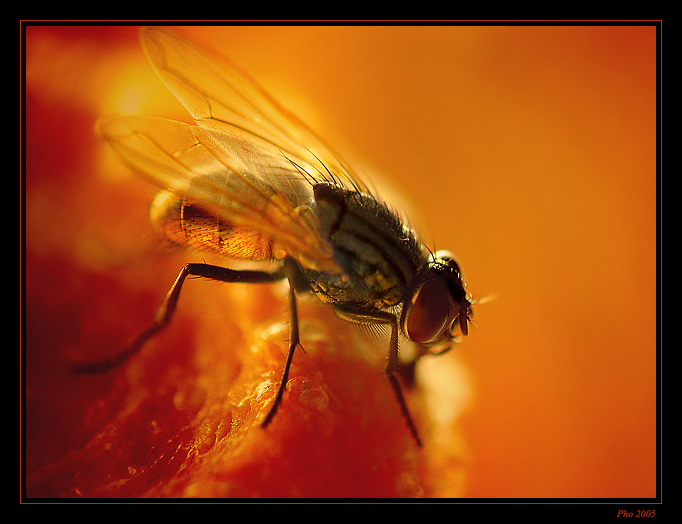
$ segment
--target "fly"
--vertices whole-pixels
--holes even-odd
[[[225,60],[211,56],[192,43],[165,29],[143,28],[139,36],[147,58],[165,84],[185,106],[196,122],[195,126],[160,118],[136,116],[106,118],[98,123],[101,134],[126,164],[163,190],[153,201],[150,216],[155,227],[175,242],[230,258],[254,261],[267,260],[280,262],[275,271],[239,270],[203,263],[188,263],[178,275],[153,321],[129,346],[109,360],[76,365],[78,373],[104,372],[126,361],[172,319],[182,286],[189,275],[225,282],[262,283],[287,280],[289,284],[289,347],[276,397],[261,426],[267,427],[282,402],[294,353],[299,343],[296,294],[310,291],[326,303],[343,319],[356,324],[387,326],[391,330],[385,371],[412,436],[422,445],[397,379],[399,339],[401,334],[417,345],[419,355],[444,353],[468,330],[473,303],[466,291],[459,266],[447,251],[430,252],[400,215],[364,184],[309,128],[281,106],[244,73]]]

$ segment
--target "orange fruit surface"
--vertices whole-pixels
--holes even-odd
[[[24,395],[26,496],[31,497],[652,497],[656,495],[657,437],[657,312],[656,28],[635,26],[313,27],[260,26],[183,28],[183,33],[232,58],[363,172],[376,172],[405,197],[429,247],[454,251],[474,298],[495,297],[475,307],[474,327],[454,352],[421,360],[406,399],[426,445],[416,448],[383,372],[388,341],[367,339],[313,297],[300,299],[301,341],[280,410],[267,430],[259,425],[274,396],[286,355],[288,322],[286,285],[221,284],[188,278],[173,322],[126,364],[101,376],[73,376],[71,363],[112,355],[148,324],[180,269],[188,262],[230,263],[170,247],[156,236],[148,222],[148,208],[156,190],[132,175],[94,135],[95,120],[106,114],[147,114],[189,121],[185,110],[157,79],[141,52],[134,27],[26,27]]]

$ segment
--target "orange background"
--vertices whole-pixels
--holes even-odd
[[[470,291],[476,298],[494,294],[494,300],[476,307],[476,326],[458,350],[470,373],[471,393],[460,421],[467,457],[466,497],[654,497],[656,493],[657,352],[656,31],[653,27],[276,27],[186,28],[184,32],[227,54],[355,164],[378,172],[411,201],[428,244],[454,251],[462,264]],[[28,27],[26,42],[27,119],[26,128],[26,248],[42,261],[67,249],[77,253],[101,249],[99,237],[105,236],[107,264],[123,264],[135,258],[143,234],[130,235],[130,225],[143,222],[152,190],[124,174],[93,136],[93,123],[100,115],[120,112],[143,113],[185,119],[182,107],[156,81],[139,48],[135,28]],[[109,203],[129,210],[118,224],[106,222],[106,230],[79,196],[100,185],[112,187]],[[39,278],[31,265],[27,273],[27,288],[37,288]],[[157,278],[168,283],[179,267],[174,266]]]

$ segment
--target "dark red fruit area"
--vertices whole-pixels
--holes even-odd
[[[419,450],[410,436],[382,370],[381,349],[374,343],[365,343],[346,325],[315,301],[303,300],[300,307],[305,352],[297,352],[284,400],[272,424],[266,430],[259,426],[274,396],[285,355],[288,332],[282,297],[266,287],[238,290],[239,300],[212,283],[190,282],[204,293],[223,295],[224,310],[196,320],[196,312],[180,317],[129,363],[104,375],[76,376],[70,374],[69,363],[115,351],[135,329],[134,323],[152,315],[156,298],[150,292],[127,289],[119,283],[68,264],[30,260],[31,285],[27,294],[27,496],[32,497],[397,497],[425,495],[429,487],[427,461],[430,449]],[[420,414],[420,396],[408,395],[420,429],[428,435],[431,428]],[[187,308],[201,303],[189,296]],[[206,298],[212,308],[222,301]],[[263,316],[274,317],[264,324]]]

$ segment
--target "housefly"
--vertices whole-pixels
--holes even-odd
[[[103,372],[121,364],[170,321],[186,277],[197,276],[224,282],[260,283],[287,280],[289,284],[289,347],[276,397],[261,426],[265,427],[272,421],[283,398],[294,353],[299,343],[296,294],[311,291],[344,319],[357,324],[389,327],[390,335],[385,371],[412,436],[421,444],[398,382],[400,334],[415,343],[420,355],[446,352],[461,335],[467,335],[473,306],[455,259],[446,251],[430,252],[400,214],[364,183],[312,131],[227,60],[211,56],[200,47],[165,29],[143,28],[139,36],[147,58],[160,77],[193,116],[195,126],[160,118],[138,116],[105,118],[98,123],[101,134],[125,163],[162,189],[152,205],[151,218],[155,226],[174,242],[234,259],[277,262],[276,270],[236,270],[204,263],[189,263],[181,270],[153,321],[129,346],[109,360],[79,365],[76,370],[83,373]]]

